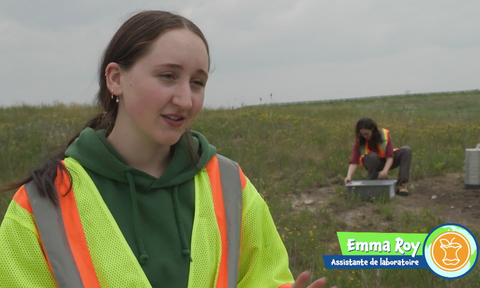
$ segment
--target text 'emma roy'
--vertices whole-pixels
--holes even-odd
[[[391,253],[391,245],[390,241],[376,242],[358,242],[354,239],[348,239],[347,246],[349,252],[354,251],[370,252],[371,251],[380,252],[384,252]],[[400,237],[395,238],[395,248],[394,252],[402,254],[402,255],[409,251],[413,250],[412,257],[415,257],[422,242],[406,242]]]

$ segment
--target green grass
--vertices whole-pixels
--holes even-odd
[[[411,170],[412,181],[448,173],[463,173],[465,149],[475,147],[480,140],[480,126],[478,118],[480,107],[480,91],[423,95],[415,95],[283,105],[245,107],[237,109],[204,109],[192,128],[204,134],[220,153],[240,163],[244,172],[267,201],[279,232],[290,255],[290,267],[295,275],[306,269],[310,269],[315,277],[324,276],[329,278],[329,286],[353,287],[480,287],[480,273],[478,267],[464,277],[456,280],[443,280],[427,270],[325,270],[322,258],[323,254],[341,254],[335,233],[353,226],[344,216],[353,207],[364,206],[383,220],[379,223],[366,217],[353,222],[356,232],[428,232],[444,220],[435,216],[439,213],[427,207],[417,213],[404,211],[401,215],[394,215],[395,202],[383,202],[367,203],[347,196],[342,183],[346,174],[353,141],[353,126],[360,117],[370,117],[389,130],[395,147],[407,145],[413,148],[413,158]],[[52,147],[60,146],[82,128],[84,124],[96,111],[92,106],[56,106],[0,108],[0,185],[24,178],[30,169],[38,165],[53,152]],[[311,191],[328,186],[336,186],[336,193],[325,205],[312,211],[304,210],[297,211],[292,208],[292,197],[303,192]],[[0,196],[0,219],[2,219],[12,193]],[[353,177],[359,178],[365,175],[359,168]],[[389,176],[396,176],[397,171],[393,170]],[[478,231],[473,231],[476,236],[480,236]]]

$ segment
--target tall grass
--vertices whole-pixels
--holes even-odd
[[[323,254],[341,254],[335,232],[354,227],[354,231],[385,232],[419,232],[426,233],[443,222],[437,212],[427,207],[417,213],[402,211],[400,215],[395,212],[395,202],[367,204],[347,197],[343,187],[354,137],[353,126],[360,117],[370,117],[389,130],[395,147],[407,145],[413,148],[413,158],[411,170],[412,181],[448,173],[463,173],[465,149],[475,147],[480,140],[480,123],[477,118],[480,107],[480,91],[451,94],[416,95],[285,105],[269,105],[228,109],[204,109],[192,128],[204,134],[220,153],[240,163],[243,170],[267,201],[281,236],[290,254],[291,268],[295,275],[305,269],[311,269],[315,277],[325,275],[330,279],[328,284],[347,287],[480,287],[480,274],[477,267],[465,277],[455,280],[446,280],[436,277],[428,270],[325,270],[322,258]],[[87,119],[96,112],[95,108],[87,106],[74,106],[57,105],[38,107],[23,106],[0,109],[0,185],[24,178],[29,170],[39,164],[52,152],[51,148],[62,144],[82,128]],[[335,187],[335,196],[313,211],[305,210],[296,211],[292,207],[292,198],[306,192],[314,193],[322,187]],[[355,219],[346,216],[349,210],[364,206],[376,217],[368,215]],[[0,219],[2,218],[11,194],[0,196]],[[366,176],[359,168],[355,178]],[[393,170],[389,175],[395,177],[397,171]],[[478,231],[474,230],[476,237],[480,236]]]

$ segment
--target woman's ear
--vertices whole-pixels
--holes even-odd
[[[121,77],[122,71],[120,67],[117,63],[113,62],[110,62],[106,67],[105,72],[106,84],[111,94],[115,96],[118,96],[122,94]]]

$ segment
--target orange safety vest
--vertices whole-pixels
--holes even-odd
[[[73,188],[69,191],[71,182],[68,173],[59,169],[55,182],[58,194],[59,207],[55,207],[51,201],[44,197],[40,196],[35,185],[32,181],[26,184],[15,194],[14,199],[17,203],[34,216],[44,253],[55,280],[59,288],[101,288],[95,271],[89,251],[76,203]],[[217,154],[205,167],[210,181],[215,211],[215,215],[221,239],[221,255],[216,282],[216,288],[237,288],[238,269],[240,254],[240,244],[242,213],[242,192],[246,184],[246,178],[237,163],[227,158]],[[291,286],[286,283],[285,287]]]
[[[385,153],[388,142],[389,131],[387,129],[381,128],[379,131],[381,135],[382,139],[382,143],[377,143],[377,148],[380,158],[386,158]],[[365,145],[361,147],[360,148],[360,153],[359,162],[362,167],[364,166],[363,163],[363,158],[371,152],[372,152],[372,150],[369,146],[368,141],[366,141]]]

